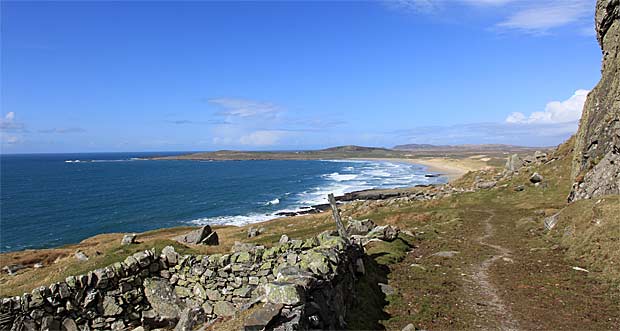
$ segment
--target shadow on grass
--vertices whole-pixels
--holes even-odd
[[[387,242],[381,241],[372,243],[367,246],[367,253],[364,257],[365,275],[359,278],[356,284],[356,299],[348,313],[347,320],[348,329],[353,330],[385,330],[385,326],[381,324],[381,321],[387,320],[392,317],[383,310],[389,303],[388,299],[379,286],[380,283],[387,284],[390,271],[390,265],[400,262],[404,259],[408,251],[413,248],[414,238],[405,234],[401,233],[397,239],[391,242]]]
[[[380,253],[364,257],[365,275],[358,278],[355,290],[355,301],[348,312],[347,317],[347,325],[349,330],[385,330],[384,326],[379,321],[388,319],[391,316],[385,312],[384,308],[388,303],[384,294],[378,284],[381,283],[387,283],[387,276],[389,272],[389,268],[376,262],[376,258],[387,253]]]

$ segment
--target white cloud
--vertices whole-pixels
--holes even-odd
[[[515,1],[516,0],[462,0],[462,1],[472,5],[479,6],[502,6]]]
[[[208,101],[224,109],[217,114],[220,115],[230,117],[239,117],[243,118],[252,117],[261,117],[272,118],[278,116],[282,111],[279,107],[274,104],[266,102],[245,99],[231,98],[215,98]]]
[[[546,1],[536,2],[531,6],[525,6],[517,11],[501,22],[497,23],[496,27],[503,29],[516,30],[531,33],[543,33],[551,29],[577,22],[586,17],[592,17],[594,6],[593,0],[562,0],[560,1]]]
[[[3,118],[0,118],[0,130],[6,132],[21,132],[25,130],[25,127],[23,123],[20,123],[15,120],[16,116],[15,112],[7,112]]]
[[[18,144],[21,140],[21,138],[17,136],[9,135],[4,135],[3,133],[2,138],[2,143],[9,145],[11,145]]]
[[[292,139],[312,133],[322,132],[346,122],[335,118],[317,118],[304,116],[298,113],[291,113],[285,108],[277,104],[269,102],[235,98],[216,98],[208,99],[209,103],[217,106],[220,110],[214,114],[222,120],[214,122],[210,130],[211,135],[210,140],[212,144],[227,148],[235,148],[235,146],[272,146],[286,144],[291,144]],[[284,137],[289,139],[284,141]]]
[[[550,146],[559,144],[566,139],[577,130],[577,122],[546,124],[538,124],[508,123],[474,123],[449,126],[443,126],[421,127],[393,132],[394,140],[400,143],[410,143],[449,144],[477,143],[494,144],[498,143],[525,146]]]
[[[480,7],[500,7],[517,0],[388,0],[384,2],[389,8],[410,12],[414,12],[429,13],[446,8],[447,7],[453,6],[453,3],[458,3],[471,6]]]
[[[554,101],[547,103],[544,111],[534,112],[527,116],[520,112],[515,112],[511,114],[506,118],[505,122],[513,124],[549,124],[575,122],[578,121],[581,115],[585,101],[589,92],[588,90],[578,89],[569,99],[562,101]]]
[[[388,0],[383,3],[388,7],[392,9],[408,12],[416,12],[429,13],[434,11],[441,6],[441,2],[436,0],[400,0],[390,1]]]
[[[275,130],[259,130],[243,136],[239,138],[239,142],[241,145],[260,146],[268,146],[275,145],[280,142],[283,137],[290,132]]]
[[[405,0],[389,1],[384,2],[388,8],[405,12],[423,14],[436,14],[440,12],[442,17],[452,15],[460,18],[463,14],[463,10],[484,8],[497,17],[497,23],[493,24],[493,30],[500,31],[515,31],[533,34],[543,34],[552,29],[572,24],[577,26],[577,30],[581,35],[585,24],[591,27],[592,21],[587,19],[593,16],[595,5],[595,0],[464,0]]]
[[[68,128],[56,128],[39,130],[38,132],[41,133],[53,133],[57,134],[74,133],[79,133],[86,132],[86,130],[82,128],[78,127],[70,127]]]

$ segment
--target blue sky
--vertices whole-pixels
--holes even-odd
[[[600,77],[600,52],[593,30],[594,0],[529,1],[525,0],[417,0],[382,2],[184,2],[33,2],[2,2],[1,114],[2,152],[156,151],[237,149],[258,150],[303,149],[348,144],[389,147],[404,143],[458,144],[463,143],[505,143],[525,145],[556,145],[575,131],[584,98]]]

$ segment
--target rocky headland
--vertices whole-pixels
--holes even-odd
[[[587,97],[575,142],[575,151],[572,169],[574,184],[569,197],[570,201],[595,197],[611,194],[620,194],[620,2],[616,0],[597,1],[595,19],[596,36],[602,51],[602,64],[600,81]]]

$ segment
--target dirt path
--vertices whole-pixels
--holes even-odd
[[[475,309],[481,318],[485,325],[478,325],[484,329],[498,328],[501,330],[519,330],[518,324],[511,314],[510,309],[500,297],[496,286],[491,283],[489,275],[489,268],[497,261],[501,259],[511,262],[511,250],[501,246],[487,243],[486,241],[494,235],[495,230],[492,221],[496,214],[491,211],[483,211],[490,215],[484,221],[484,234],[475,240],[478,244],[492,248],[497,253],[475,265],[471,274],[471,279],[474,285],[472,289],[478,301],[475,305]]]

